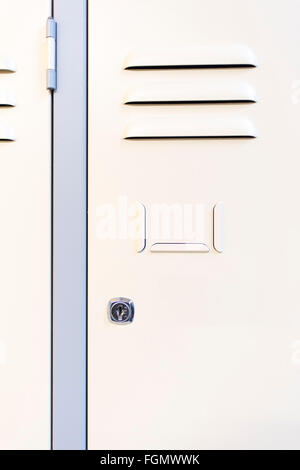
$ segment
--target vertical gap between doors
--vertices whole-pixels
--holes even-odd
[[[89,118],[88,119],[89,100],[88,102],[89,94],[88,90],[89,66],[89,39],[88,28],[89,2],[90,1],[86,0],[86,431],[86,450],[88,450],[88,149],[89,145],[88,136],[88,124]]]
[[[54,263],[53,256],[54,252],[53,247],[54,246],[53,239],[53,235],[54,231],[53,227],[54,219],[54,210],[53,206],[54,198],[54,93],[55,92],[51,91],[51,132],[51,301],[50,299],[51,305],[51,333],[50,331],[51,338],[50,342],[51,346],[51,363],[50,370],[51,368],[50,389],[51,387],[50,396],[50,449],[53,450],[53,358],[53,344],[54,338],[53,332],[54,328],[53,321],[53,283]],[[51,16],[54,17],[54,0],[51,0],[50,11]]]

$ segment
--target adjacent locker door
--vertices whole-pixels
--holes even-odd
[[[1,0],[0,31],[0,209],[1,216],[0,269],[1,296],[0,302],[0,449],[50,449],[50,387],[50,355],[51,229],[51,100],[46,88],[46,24],[50,11],[50,0]]]
[[[300,393],[299,347],[300,331],[299,267],[300,263],[299,153],[300,4],[295,0],[206,1],[202,0],[136,0],[108,2],[89,0],[89,151],[88,322],[89,328],[88,399],[89,449],[299,448]],[[110,321],[107,311],[109,300],[124,296],[134,301],[135,313],[133,322],[125,324]],[[121,309],[115,316],[121,321],[129,313]],[[143,231],[146,210],[146,246],[144,250]],[[136,229],[138,241],[131,240]]]

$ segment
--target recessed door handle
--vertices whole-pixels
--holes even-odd
[[[209,252],[209,248],[206,244],[202,243],[177,242],[170,242],[162,243],[158,242],[160,243],[154,243],[151,247],[151,252],[194,252],[205,253]]]

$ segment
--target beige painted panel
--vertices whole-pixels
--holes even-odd
[[[46,51],[45,28],[50,11],[50,0],[0,0],[0,55],[7,58],[0,61],[4,64],[15,64],[16,72],[0,72],[0,95],[2,90],[15,98],[16,107],[0,107],[0,119],[4,129],[13,129],[15,141],[7,142],[0,141],[0,202],[1,224],[0,249],[0,408],[0,449],[46,449],[50,447],[50,196],[51,184],[50,98],[46,88]]]
[[[299,95],[300,57],[299,2],[275,0],[210,0],[164,0],[103,2],[90,0],[89,14],[89,299],[89,447],[94,449],[299,448],[300,418],[300,316],[299,277],[300,255],[299,183],[300,161],[299,135],[300,107]],[[131,240],[101,240],[99,236],[103,204],[123,204],[125,195],[130,203],[137,201],[145,205],[148,216],[154,204],[202,204],[204,208],[204,224],[199,242],[209,245],[210,253],[150,252],[151,245],[162,240],[148,238],[146,250],[138,254]],[[198,80],[238,80],[250,83],[259,98],[257,104],[125,106],[124,99],[127,92],[157,83],[173,84],[175,89],[188,83],[196,89]],[[159,51],[180,48],[185,51],[189,46],[243,44],[252,50],[258,61],[257,68],[123,70],[127,59],[137,47],[140,54],[151,49],[159,57]],[[249,119],[258,131],[255,139],[202,139],[124,140],[124,131],[133,122],[157,123],[162,118],[168,125],[173,119],[184,127],[199,119],[226,120],[233,117],[238,120]],[[135,318],[132,324],[121,326],[109,322],[106,309],[108,300],[118,296],[130,297],[135,303]],[[222,254],[213,249],[213,206],[223,200],[225,210],[224,250]]]

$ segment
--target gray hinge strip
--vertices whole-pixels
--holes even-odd
[[[53,4],[58,31],[57,40],[57,57],[59,70],[57,91],[53,95],[53,243],[52,304],[53,308],[52,323],[52,446],[54,450],[86,450],[87,438],[87,342],[86,334],[87,318],[87,264],[86,260],[87,240],[87,82],[87,0],[54,0]]]
[[[47,30],[46,35],[48,46],[48,56],[47,77],[47,89],[50,91],[55,91],[57,88],[57,24],[53,17],[49,17],[47,20]]]

